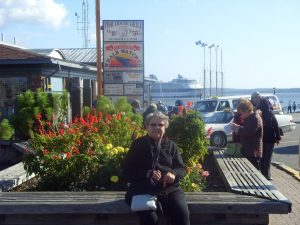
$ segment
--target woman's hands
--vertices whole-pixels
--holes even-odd
[[[166,173],[168,174],[165,174],[163,178],[162,179],[162,180],[164,184],[169,183],[171,184],[172,183],[175,181],[175,175],[170,172]]]
[[[238,133],[238,131],[241,126],[235,123],[231,123],[231,126],[234,133]]]
[[[164,185],[168,183],[169,184],[173,183],[174,182],[176,177],[175,176],[173,173],[169,172],[164,175],[163,176],[160,170],[155,170],[150,172],[152,172],[151,180],[152,178],[153,180],[159,182],[157,181],[161,181]]]

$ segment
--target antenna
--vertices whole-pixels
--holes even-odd
[[[76,13],[78,12],[75,12],[75,16],[77,19],[77,31],[81,31],[82,33],[83,44],[83,48],[88,48],[89,42],[89,34],[88,30],[89,26],[88,9],[88,0],[83,0],[82,3],[82,15],[80,19],[80,16]],[[81,18],[81,22],[80,20]]]

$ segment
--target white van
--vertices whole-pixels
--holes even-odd
[[[236,96],[227,96],[219,97],[197,101],[194,105],[194,109],[196,109],[200,114],[204,116],[204,117],[209,116],[215,112],[220,111],[229,110],[236,111],[239,99],[242,98],[246,98],[251,99],[251,95],[240,95]],[[269,100],[273,108],[274,113],[277,114],[283,114],[282,108],[280,103],[276,95],[272,94],[261,94],[261,95]]]

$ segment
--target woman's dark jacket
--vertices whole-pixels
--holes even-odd
[[[167,184],[166,188],[167,194],[180,188],[179,182],[186,174],[185,167],[182,160],[180,153],[175,143],[167,138],[163,138],[157,162],[156,162],[158,151],[158,149],[153,139],[146,135],[135,140],[132,145],[124,161],[123,167],[123,171],[125,179],[130,183],[130,186],[126,197],[130,196],[137,194],[157,194],[164,189],[161,183],[153,184],[147,176],[147,172],[154,167],[155,170],[159,170],[164,174],[171,171],[175,176],[175,181],[171,184]]]
[[[240,142],[242,145],[242,154],[247,157],[256,157],[260,158],[262,157],[263,145],[263,130],[262,119],[258,112],[254,112],[256,113],[251,113],[244,121],[244,125],[238,130],[238,134],[240,137]]]
[[[274,143],[278,140],[281,140],[279,126],[278,127],[278,122],[273,112],[269,102],[267,99],[263,98],[260,103],[259,108],[262,114],[263,126],[263,132],[264,130],[263,138],[263,142],[266,143]]]

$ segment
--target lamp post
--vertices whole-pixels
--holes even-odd
[[[223,67],[223,60],[222,47],[221,49],[221,69],[220,67],[221,73],[221,96],[223,96],[224,92],[223,94],[224,82]]]
[[[219,45],[216,45],[215,49],[216,53],[216,96],[218,96],[218,72],[217,70],[218,66],[217,68],[218,58],[218,49]]]
[[[206,93],[206,77],[205,62],[205,48],[207,45],[207,43],[201,42],[200,40],[194,43],[197,45],[201,45],[201,47],[203,47],[204,54],[203,59],[204,57],[203,73],[203,97],[204,95],[203,99],[205,99]]]
[[[212,44],[209,46],[208,47],[210,51],[210,95],[209,95],[211,98],[211,87],[212,79],[212,75],[211,72],[212,74],[211,67],[211,48],[212,48],[216,45]]]

